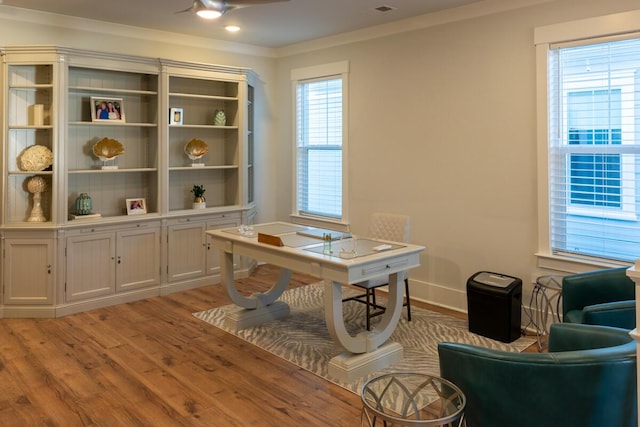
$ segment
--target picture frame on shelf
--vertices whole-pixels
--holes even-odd
[[[93,122],[125,122],[125,116],[124,103],[122,98],[102,97],[90,97],[91,111],[91,117]]]
[[[171,125],[182,125],[183,123],[183,117],[184,113],[183,108],[170,108],[169,123]]]
[[[146,214],[147,212],[146,200],[143,198],[127,198],[126,201],[126,205],[127,215],[131,215]]]

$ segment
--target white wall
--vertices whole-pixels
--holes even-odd
[[[289,56],[278,61],[279,147],[281,158],[285,160],[278,172],[278,218],[286,220],[291,205],[290,166],[291,140],[290,69],[341,60],[350,61],[349,207],[352,230],[365,233],[369,212],[390,211],[409,214],[412,219],[412,242],[427,246],[420,268],[410,272],[413,295],[444,305],[466,310],[466,280],[476,271],[487,270],[521,277],[525,283],[525,304],[530,294],[532,277],[541,273],[536,266],[537,235],[536,108],[534,27],[638,8],[637,1],[557,0],[525,8],[438,25],[402,34]]]
[[[36,14],[31,21],[0,11],[0,46],[34,44],[55,45],[147,56],[250,67],[260,75],[257,97],[264,101],[257,112],[257,166],[256,192],[259,209],[258,221],[288,220],[291,207],[291,165],[292,141],[290,69],[343,60],[350,61],[349,207],[353,231],[363,234],[370,211],[404,212],[412,216],[412,242],[427,246],[420,268],[411,272],[413,295],[444,305],[466,310],[465,287],[467,278],[478,270],[489,270],[522,277],[526,284],[525,294],[530,292],[530,278],[537,273],[535,253],[537,247],[535,73],[534,27],[639,8],[637,0],[554,0],[526,8],[470,18],[469,10],[478,11],[478,4],[459,12],[465,19],[455,20],[450,12],[440,26],[436,16],[430,26],[410,32],[298,54],[287,54],[301,49],[282,49],[288,56],[274,58],[266,52],[229,53],[226,46],[213,41],[140,31],[120,26],[105,34],[101,24],[81,20],[72,28],[43,24],[49,21]],[[486,0],[487,5],[508,4],[509,0]]]

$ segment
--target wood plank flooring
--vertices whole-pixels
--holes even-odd
[[[0,319],[0,426],[349,426],[359,425],[361,405],[359,397],[193,317],[191,313],[231,303],[218,284],[188,291],[54,319]],[[258,268],[250,278],[239,280],[245,293],[268,289],[278,270],[265,264]],[[312,277],[294,274],[291,286],[298,286],[318,281]]]

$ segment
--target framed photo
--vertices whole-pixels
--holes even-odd
[[[183,123],[183,108],[170,108],[169,124],[172,125],[182,125]]]
[[[90,97],[91,109],[91,113],[92,121],[117,122],[125,122],[125,115],[123,99],[121,98],[95,97]]]
[[[127,215],[145,214],[147,213],[146,200],[143,198],[133,198],[129,199],[126,199],[126,203]]]

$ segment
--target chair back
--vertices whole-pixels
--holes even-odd
[[[369,224],[369,237],[385,240],[408,243],[410,239],[410,217],[406,215],[387,213],[372,213]]]
[[[637,407],[636,344],[626,330],[601,326],[562,323],[552,325],[550,336],[554,349],[564,349],[547,353],[522,353],[506,352],[454,343],[440,343],[438,347],[441,376],[457,385],[467,397],[465,416],[468,427],[529,427],[552,426],[575,427],[637,427],[638,412]]]
[[[563,305],[563,316],[573,310],[581,310],[586,306],[616,301],[635,300],[635,284],[626,274],[627,267],[613,268],[593,271],[564,276],[562,281]]]

